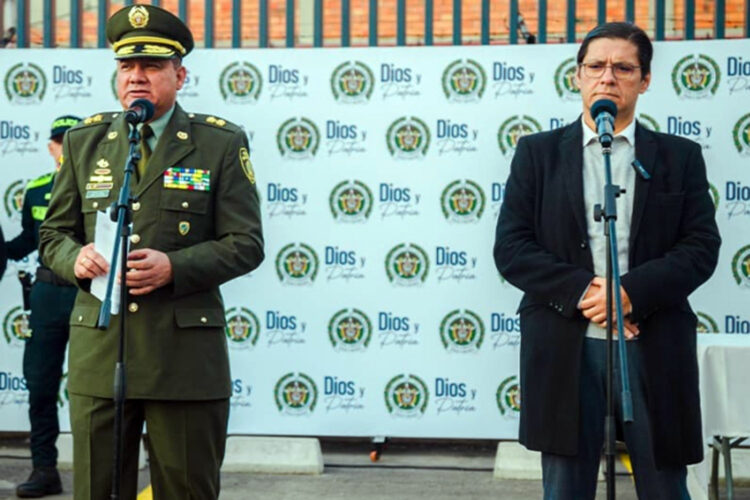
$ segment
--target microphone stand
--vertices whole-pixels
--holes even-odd
[[[622,298],[620,294],[620,274],[618,258],[618,250],[615,225],[617,217],[616,200],[625,190],[612,183],[611,162],[611,154],[612,136],[607,134],[600,137],[605,170],[604,209],[598,203],[594,208],[594,219],[598,222],[604,222],[604,232],[607,237],[606,294],[606,349],[606,392],[607,408],[605,420],[605,443],[607,500],[614,500],[615,496],[615,409],[613,372],[614,368],[613,352],[614,348],[612,306],[614,301],[616,311],[620,368],[622,408],[624,424],[633,422],[632,398],[630,389],[628,365],[623,322]]]
[[[131,207],[130,180],[137,164],[141,158],[139,147],[140,141],[140,133],[134,125],[129,125],[129,154],[125,164],[123,183],[120,190],[118,200],[110,206],[110,218],[116,222],[116,238],[120,241],[115,241],[111,258],[112,268],[120,257],[120,273],[119,336],[117,361],[114,372],[113,393],[115,410],[114,421],[114,449],[111,500],[118,500],[120,496],[120,489],[122,466],[123,417],[126,389],[126,378],[124,356],[124,347],[126,327],[126,313],[127,291],[126,282],[128,239],[130,235]],[[111,312],[111,299],[114,288],[115,272],[109,272],[106,294],[101,306],[97,325],[99,329],[105,330],[109,327]]]

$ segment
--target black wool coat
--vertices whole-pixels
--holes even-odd
[[[579,407],[579,377],[582,348],[587,322],[576,305],[594,276],[592,255],[588,244],[587,225],[596,223],[584,208],[582,171],[583,157],[581,121],[576,121],[564,128],[522,137],[515,152],[496,229],[494,257],[498,270],[508,281],[525,292],[519,307],[521,326],[520,373],[522,410],[518,440],[529,449],[564,455],[577,454]],[[696,319],[686,297],[709,278],[716,267],[720,240],[700,146],[690,140],[651,131],[637,124],[635,135],[636,157],[652,178],[636,175],[629,247],[629,271],[622,276],[622,283],[632,303],[632,320],[640,326],[638,346],[642,351],[647,380],[647,403],[651,421],[657,467],[697,463],[703,456],[696,342]]]

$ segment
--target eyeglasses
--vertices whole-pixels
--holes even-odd
[[[581,63],[580,65],[583,69],[584,76],[591,78],[600,78],[605,72],[607,67],[611,68],[616,79],[627,80],[632,78],[635,74],[637,69],[641,68],[641,66],[636,66],[624,63],[618,63],[610,65],[596,62],[594,63]]]

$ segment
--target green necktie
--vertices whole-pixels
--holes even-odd
[[[140,148],[141,158],[137,166],[137,173],[139,181],[144,178],[146,171],[147,164],[151,154],[151,150],[148,144],[148,139],[153,135],[153,131],[149,125],[144,124],[141,129],[141,135]]]

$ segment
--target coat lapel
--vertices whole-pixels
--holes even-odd
[[[163,132],[149,160],[144,178],[138,183],[136,196],[139,196],[157,180],[162,177],[163,172],[167,169],[174,166],[195,149],[189,118],[179,105],[176,105],[173,115]]]
[[[587,227],[585,219],[585,205],[583,195],[583,150],[582,146],[583,136],[580,119],[569,125],[563,135],[559,145],[559,154],[563,161],[566,190],[573,208],[573,213],[582,235],[587,235]]]
[[[638,123],[636,123],[635,144],[635,157],[641,164],[651,177],[654,175],[657,146],[654,133],[646,129]],[[643,176],[636,174],[635,188],[630,235],[629,248],[633,248],[634,239],[638,232],[641,221],[644,213],[650,185],[651,181],[643,178]]]

